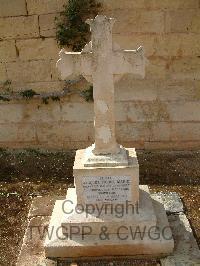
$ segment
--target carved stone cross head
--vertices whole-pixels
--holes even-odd
[[[133,73],[144,77],[145,73],[145,59],[142,47],[140,47],[136,50],[123,50],[117,45],[113,44],[112,37],[112,30],[115,20],[99,14],[95,19],[90,19],[86,21],[90,26],[92,37],[91,42],[87,44],[81,52],[66,52],[65,50],[61,50],[60,54],[60,58],[57,63],[57,66],[61,73],[62,78],[65,79],[71,75],[82,75],[89,81],[93,83],[94,97],[95,129],[95,144],[92,149],[92,153],[98,156],[107,154],[118,155],[121,151],[121,147],[117,144],[115,134],[115,122],[114,99],[114,81],[124,74]]]

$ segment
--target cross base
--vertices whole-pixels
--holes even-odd
[[[94,154],[93,151],[95,147],[93,143],[93,145],[89,147],[85,150],[84,159],[83,157],[84,163],[84,167],[107,167],[124,166],[128,166],[129,162],[128,158],[129,156],[128,150],[127,150],[122,146],[120,146],[119,153],[115,154]]]

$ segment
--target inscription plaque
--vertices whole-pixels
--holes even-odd
[[[130,201],[131,199],[131,177],[129,176],[97,176],[93,177],[83,177],[82,180],[82,184],[84,192],[85,201],[86,203],[105,202],[110,202],[110,203],[114,202],[118,202],[122,203],[126,201]]]

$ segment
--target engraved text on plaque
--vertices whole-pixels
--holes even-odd
[[[118,202],[122,203],[126,201],[130,201],[131,199],[131,177],[129,176],[96,176],[94,177],[84,177],[82,178],[82,182],[84,193],[84,195],[86,203],[105,202]]]

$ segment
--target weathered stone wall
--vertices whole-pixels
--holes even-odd
[[[115,17],[117,21],[114,27],[114,40],[125,49],[133,49],[140,45],[144,46],[148,60],[147,71],[145,81],[133,76],[124,76],[116,85],[116,112],[118,141],[128,146],[135,146],[140,148],[171,149],[195,149],[200,148],[200,5],[199,0],[102,0],[104,14]],[[46,92],[62,90],[63,86],[55,67],[59,49],[55,39],[55,28],[54,19],[58,14],[66,0],[0,0],[0,82],[2,86],[8,80],[12,81],[11,86],[13,90],[32,89],[38,92]],[[17,100],[9,102],[0,102],[0,147],[29,147],[78,148],[88,146],[93,140],[93,106],[78,95],[73,94],[64,98],[59,102],[51,102],[46,105],[41,103],[41,100]]]

